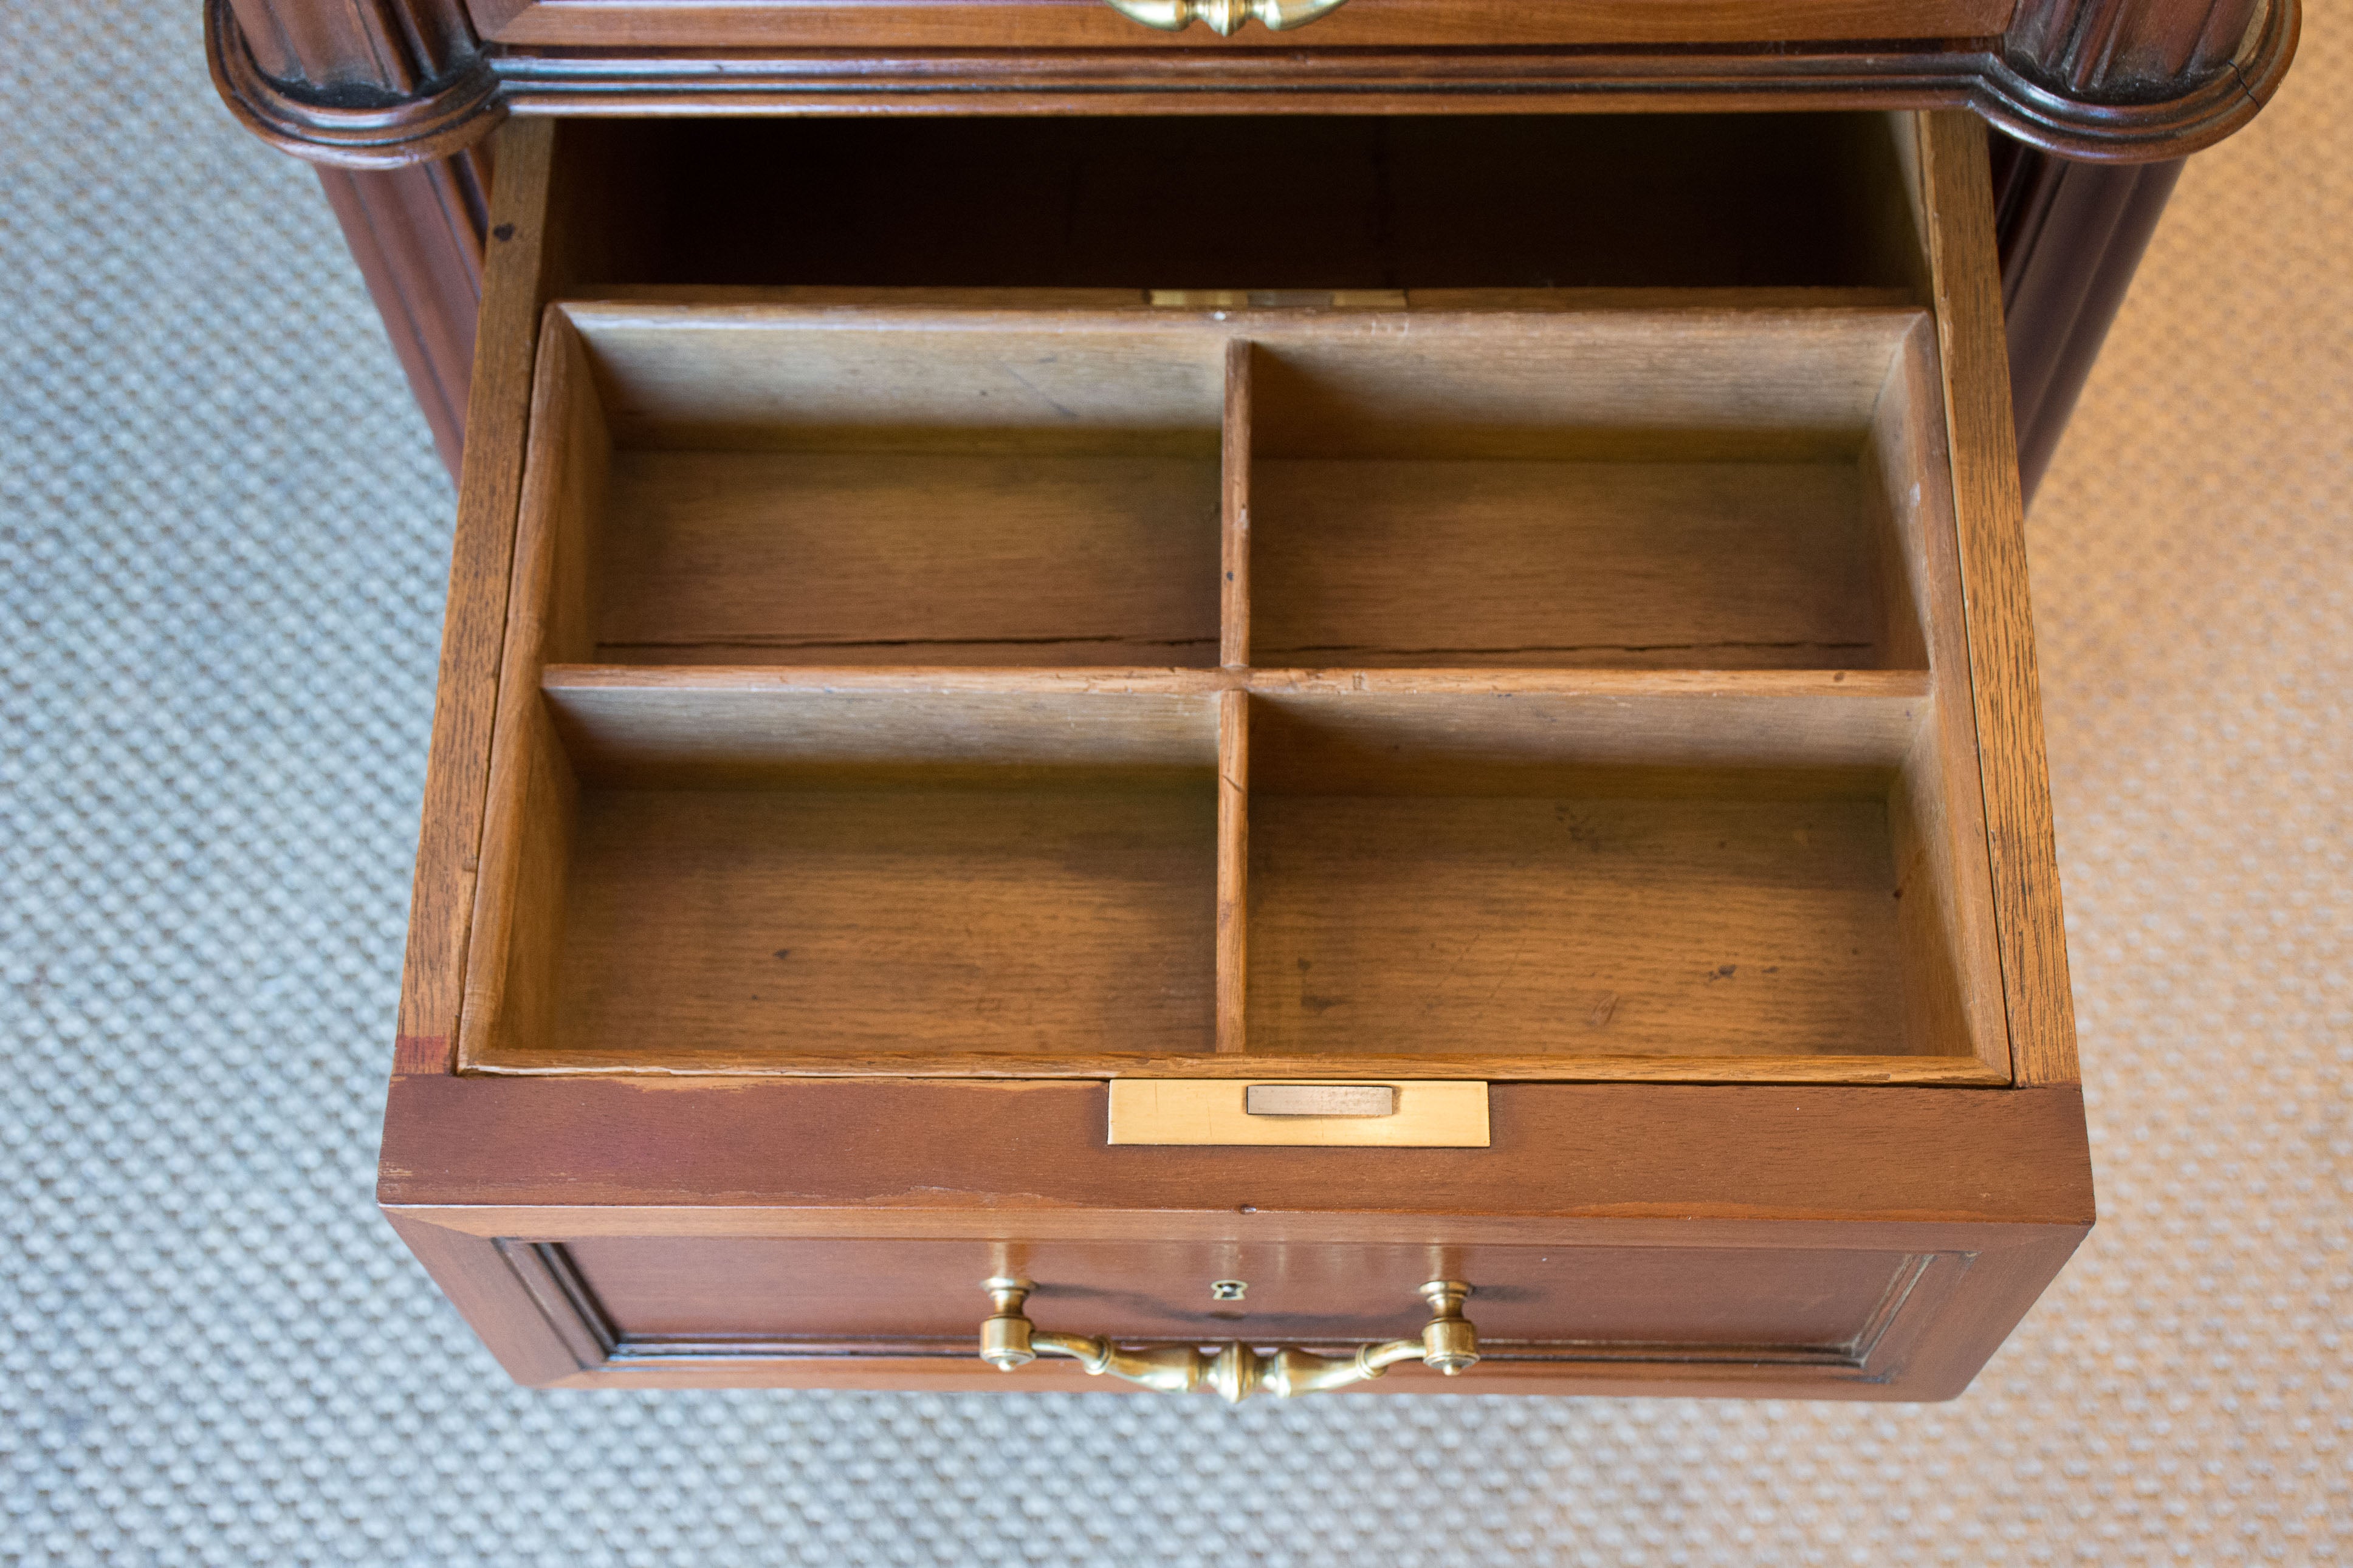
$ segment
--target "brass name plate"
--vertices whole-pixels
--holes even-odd
[[[1245,1100],[1245,1111],[1251,1116],[1296,1117],[1387,1117],[1397,1113],[1398,1096],[1396,1087],[1385,1084],[1359,1084],[1352,1085],[1282,1082],[1248,1084]]]
[[[1290,1080],[1117,1079],[1109,1083],[1109,1143],[1114,1144],[1405,1147],[1489,1147],[1488,1084],[1479,1080]]]
[[[1150,304],[1155,308],[1194,310],[1283,309],[1402,310],[1409,309],[1409,297],[1402,289],[1152,289],[1147,292]]]

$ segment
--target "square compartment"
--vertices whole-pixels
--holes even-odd
[[[731,321],[725,311],[577,306],[550,352],[580,356],[566,396],[542,399],[542,419],[564,422],[586,608],[571,658],[628,664],[1203,666],[1218,662],[1221,368],[1212,344],[1140,345],[1088,331],[973,332],[925,329],[922,310],[870,311],[853,327],[839,312]]]
[[[1970,1064],[2000,1041],[1999,972],[1987,940],[1982,863],[1953,829],[1928,700],[1894,695],[1824,699],[1781,727],[1767,699],[1600,698],[1522,694],[1448,700],[1354,695],[1253,700],[1248,898],[1248,1051],[1261,1058],[1425,1057],[1437,1059],[1947,1058]]]
[[[989,1070],[989,1058],[1136,1052],[1177,1056],[1212,1049],[1217,838],[1214,706],[1206,700],[842,692],[818,688],[702,688],[660,671],[572,670],[519,700],[521,729],[501,753],[470,983],[464,1047],[470,1066],[512,1071],[862,1071],[898,1060],[902,1070]]]
[[[1385,336],[1261,342],[1252,354],[1251,662],[1261,667],[1926,669],[1912,545],[1902,536],[1921,501],[1916,478],[1929,463],[1894,382],[1919,316],[1891,310],[1666,314],[1565,310],[1401,321]]]
[[[1145,788],[1072,774],[1010,788],[939,786],[914,780],[865,786],[738,790],[590,788],[582,792],[565,887],[552,1028],[567,1053],[659,1062],[667,1052],[882,1056],[935,1052],[1065,1054],[1119,1047],[1166,1055],[1210,1048],[1215,799],[1207,778]]]

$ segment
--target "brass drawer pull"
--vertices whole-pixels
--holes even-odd
[[[1220,36],[1230,36],[1241,27],[1245,21],[1254,16],[1271,30],[1286,30],[1302,26],[1335,10],[1345,0],[1107,0],[1117,11],[1144,25],[1166,31],[1183,30],[1198,18]]]
[[[1457,1281],[1431,1281],[1419,1289],[1433,1314],[1419,1337],[1363,1345],[1350,1357],[1329,1357],[1286,1346],[1263,1358],[1245,1343],[1230,1341],[1208,1354],[1194,1344],[1181,1344],[1138,1351],[1117,1348],[1109,1340],[1036,1330],[1021,1309],[1034,1284],[1027,1280],[995,1277],[983,1282],[995,1310],[980,1329],[980,1358],[1008,1373],[1047,1353],[1078,1360],[1090,1374],[1109,1373],[1158,1392],[1183,1393],[1207,1389],[1235,1404],[1261,1391],[1281,1398],[1330,1389],[1381,1376],[1390,1365],[1416,1359],[1451,1377],[1479,1361],[1475,1329],[1461,1311],[1472,1287]]]

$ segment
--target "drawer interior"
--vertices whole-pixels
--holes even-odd
[[[1902,152],[1878,115],[1778,112],[1761,115],[1401,115],[935,117],[581,121],[566,124],[566,204],[582,281],[601,285],[1230,289],[1910,287],[1918,276],[1904,210]]]
[[[1075,144],[1031,173],[1078,180],[1061,252],[1020,251],[1014,230],[924,252],[857,200],[799,242],[764,251],[720,221],[706,278],[662,246],[552,309],[542,332],[459,1053],[472,1071],[1727,1078],[1993,1082],[2008,1073],[1933,316],[1902,285],[1903,143],[1883,122],[1790,119],[1764,139],[1775,166],[1844,215],[1817,261],[1624,292],[1532,284],[1481,267],[1546,235],[1451,247],[1415,128],[1303,121],[1315,157],[1388,159],[1390,230],[1364,257],[1197,247],[1198,275],[1136,272],[1156,230],[1117,257]],[[590,136],[625,191],[635,158],[697,130]],[[1575,179],[1602,178],[1564,131]],[[1704,124],[1687,153],[1729,145]]]

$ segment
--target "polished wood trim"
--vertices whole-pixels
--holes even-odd
[[[1512,1236],[1539,1244],[1571,1219],[1791,1219],[2090,1224],[2091,1176],[2078,1089],[1494,1083],[1489,1150],[1110,1148],[1103,1085],[1064,1080],[502,1079],[427,1074],[395,1079],[389,1097],[379,1196],[386,1205],[651,1206],[689,1204],[765,1206],[776,1234],[867,1234],[880,1214],[923,1219],[923,1234],[1131,1236],[1147,1220],[1161,1236],[1180,1215],[1258,1234],[1275,1214],[1307,1223],[1302,1239],[1430,1239],[1430,1222],[1511,1224]]]
[[[617,1354],[625,1353],[625,1338],[617,1331],[562,1244],[495,1237],[491,1244],[581,1369],[608,1364]]]
[[[1201,697],[1233,690],[1270,696],[1440,696],[1556,697],[1826,703],[1858,711],[1882,705],[1902,710],[1931,696],[1931,678],[1924,668],[1827,670],[1767,668],[1728,670],[1501,668],[1214,668],[1098,666],[1070,667],[549,664],[542,673],[541,688],[551,692],[910,692],[1054,696],[1134,694]]]
[[[945,114],[1430,113],[1582,111],[1699,112],[1844,109],[1969,109],[2013,137],[2073,158],[2126,162],[2179,157],[2221,141],[2253,118],[2282,75],[2296,37],[2295,0],[2276,0],[2251,40],[2257,53],[2169,96],[2109,101],[2070,98],[2021,71],[1998,40],[1647,52],[1595,49],[1094,51],[993,51],[625,54],[494,53],[490,58],[515,113],[575,115],[868,113]]]
[[[208,66],[217,92],[240,124],[277,148],[322,164],[355,169],[385,169],[447,157],[480,141],[507,112],[500,82],[466,32],[394,26],[403,8],[397,5],[299,6],[287,0],[205,0],[205,36]],[[273,26],[263,39],[280,45],[266,68],[240,10],[262,11]],[[411,0],[406,8],[420,16],[437,11],[437,0]],[[345,32],[318,25],[336,16],[350,21]]]
[[[757,1054],[710,1049],[668,1049],[656,1058],[642,1050],[607,1052],[569,1047],[553,1060],[545,1052],[486,1045],[466,1051],[461,1070],[486,1076],[542,1080],[588,1076],[740,1079],[771,1078],[857,1079],[925,1076],[1005,1079],[1145,1078],[1260,1079],[1330,1079],[1338,1072],[1381,1079],[1444,1077],[1502,1080],[1674,1083],[1778,1083],[2001,1085],[2011,1081],[2008,1067],[1970,1056],[1840,1055],[1611,1056],[1389,1055],[1296,1056],[1240,1052],[1190,1055],[1099,1052],[1054,1057],[963,1051]]]
[[[385,331],[453,481],[459,472],[489,223],[490,154],[487,142],[442,160],[374,171],[320,165],[319,178],[382,318]]]
[[[477,40],[463,0],[227,0],[229,15],[240,25],[258,65],[275,79],[299,84],[316,95],[332,96],[365,84],[392,94],[410,95],[447,75],[452,65],[477,51]]]
[[[502,113],[1177,112],[1583,109],[1969,108],[2022,141],[2074,157],[2129,161],[2175,158],[2221,139],[2248,121],[2275,91],[2298,41],[2300,0],[2028,0],[1999,35],[1987,0],[1841,0],[1833,8],[1786,0],[1667,6],[1583,0],[1564,26],[1561,10],[1458,0],[1365,0],[1322,22],[1311,46],[1271,47],[1257,29],[1220,41],[1198,29],[1165,38],[1088,3],[942,4],[916,7],[524,5],[482,0],[476,10],[502,41],[482,42],[456,0],[388,0],[368,6],[321,7],[292,0],[206,0],[206,47],[217,88],[239,120],[279,147],[318,161],[367,168],[438,158],[481,137]]]
[[[2009,390],[2009,351],[2002,336],[2001,280],[1989,222],[1990,181],[1984,128],[1963,115],[1924,116],[1922,158],[1954,486],[1989,844],[2015,1078],[2021,1085],[2075,1083],[2078,1068],[2027,575],[2023,512]]]
[[[2073,91],[2116,98],[2136,93],[2162,94],[2168,84],[2221,68],[2229,62],[2262,8],[2262,0],[2144,0],[2122,5],[2115,0],[2021,0],[2005,31],[2012,51],[2038,61],[2042,77]]]

